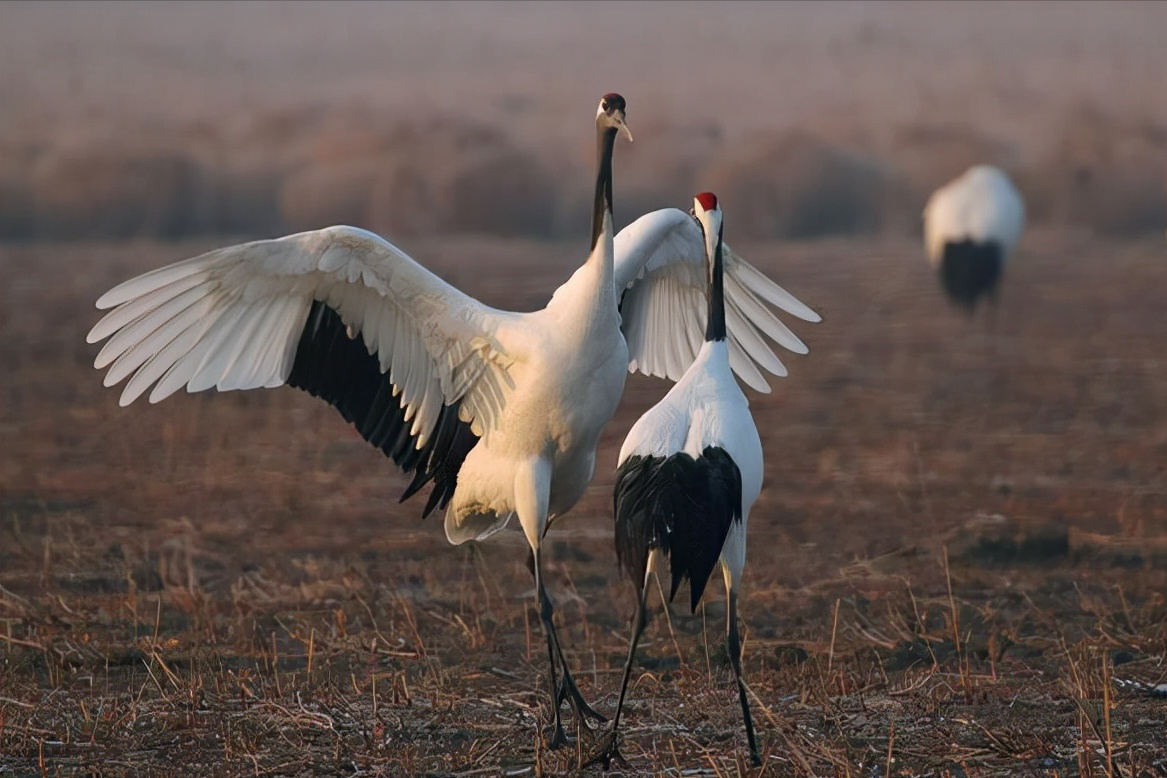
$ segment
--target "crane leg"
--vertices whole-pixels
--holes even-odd
[[[565,700],[569,702],[577,719],[591,719],[597,722],[606,722],[607,718],[593,709],[580,692],[566,663],[556,637],[556,646],[560,653],[560,683],[557,700],[557,704],[561,704]]]
[[[646,625],[646,604],[649,578],[652,574],[652,569],[648,568],[642,585],[633,627],[633,634],[630,642],[628,656],[625,664],[617,707],[614,715],[612,729],[614,733],[618,728],[619,722],[637,647]]]
[[[754,730],[744,682],[742,678],[741,663],[741,649],[737,611],[737,592],[731,588],[727,591],[728,606],[727,613],[727,631],[728,649],[737,684],[752,765],[760,767],[761,761],[757,749]]]
[[[652,564],[648,564],[640,592],[627,659],[624,668],[618,701],[611,728],[601,741],[597,751],[581,768],[602,762],[603,769],[607,771],[613,761],[626,766],[627,762],[619,750],[618,729],[627,688],[634,661],[636,650],[646,624],[646,603],[650,577],[654,574]]]
[[[548,648],[552,669],[553,683],[558,675],[558,683],[552,690],[552,697],[557,716],[563,701],[569,702],[577,719],[589,718],[598,722],[608,720],[593,709],[580,692],[569,669],[553,620],[554,607],[542,583],[541,558],[538,562],[535,557],[541,554],[533,550],[528,561],[536,581],[537,594],[540,607],[540,617],[548,642]],[[557,664],[558,674],[554,671]]]
[[[539,548],[533,548],[529,560],[531,570],[534,578],[541,622],[547,639],[549,663],[549,689],[552,708],[552,719],[553,731],[548,741],[548,747],[554,750],[567,745],[568,741],[563,729],[560,711],[560,687],[557,681],[557,667],[561,661],[552,619],[553,608],[543,585],[542,576],[541,552]]]

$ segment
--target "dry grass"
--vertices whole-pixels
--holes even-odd
[[[586,186],[593,162],[591,152],[574,154],[565,146],[523,147],[509,126],[442,114],[400,118],[331,104],[311,111],[252,115],[244,132],[226,133],[189,125],[163,133],[130,133],[128,138],[45,139],[35,144],[0,137],[7,160],[0,188],[8,205],[0,219],[0,238],[11,240],[173,238],[239,232],[265,234],[306,230],[343,222],[397,237],[468,234],[546,238],[572,236],[586,230]],[[755,240],[812,238],[835,235],[912,234],[920,230],[920,214],[930,192],[976,162],[998,163],[1015,176],[1027,200],[1030,225],[1073,225],[1127,238],[1161,233],[1167,214],[1167,124],[1070,111],[1048,150],[1025,156],[1012,144],[980,135],[977,129],[923,120],[894,128],[888,142],[847,136],[866,127],[865,118],[763,131],[731,142],[722,123],[692,126],[646,121],[636,144],[621,144],[617,177],[623,224],[642,213],[666,206],[684,206],[695,191],[714,190],[735,207],[738,236]]]
[[[380,230],[456,285],[496,306],[534,309],[582,259],[594,149],[585,125],[597,94],[615,88],[628,96],[637,143],[618,149],[617,221],[718,188],[734,245],[824,315],[822,325],[796,327],[812,348],[770,396],[751,396],[767,456],[766,486],[753,514],[744,596],[745,666],[765,765],[749,770],[724,642],[724,608],[715,584],[698,614],[656,610],[643,641],[625,722],[627,773],[684,776],[1167,776],[1167,705],[1149,691],[1167,680],[1167,319],[1164,315],[1167,140],[1158,4],[958,4],[671,4],[667,20],[654,4],[346,4],[0,4],[0,240],[0,254],[0,777],[75,775],[556,775],[572,771],[577,755],[542,748],[545,660],[518,534],[455,549],[397,498],[405,482],[328,408],[292,390],[188,396],[122,410],[90,365],[97,349],[84,343],[99,293],[134,274],[239,239],[346,221]],[[550,581],[566,646],[585,696],[612,711],[633,608],[632,588],[619,581],[610,539],[611,474],[621,436],[664,387],[635,376],[601,446],[597,479],[551,540]],[[1015,172],[1035,224],[1010,272],[995,328],[948,309],[913,237],[927,193],[970,163],[989,160]],[[571,237],[567,245],[473,236],[484,232]],[[748,242],[822,234],[880,235],[806,243]]]
[[[946,306],[914,240],[741,245],[739,249],[825,315],[823,324],[798,328],[813,350],[769,396],[751,396],[767,455],[767,484],[754,512],[744,601],[746,673],[765,762],[749,770],[724,642],[724,606],[716,584],[697,614],[656,610],[645,634],[625,720],[627,774],[817,776],[1155,776],[1167,770],[1167,708],[1142,685],[1167,682],[1167,368],[1161,300],[1167,269],[1159,242],[1118,243],[1071,232],[1030,234],[1009,277],[995,338]],[[478,546],[448,547],[438,524],[417,522],[417,505],[395,503],[404,482],[325,406],[292,390],[188,396],[122,410],[90,365],[95,349],[83,343],[97,294],[125,276],[208,248],[205,243],[5,246],[0,267],[0,436],[0,775],[555,775],[574,770],[576,753],[545,751],[536,734],[548,711],[541,680],[545,659],[518,532]],[[631,588],[618,579],[609,533],[611,473],[622,432],[662,391],[661,383],[635,377],[601,448],[598,477],[570,518],[551,533],[550,582],[570,661],[586,696],[607,712],[613,708],[633,607]],[[459,285],[494,305],[537,306],[581,256],[580,246],[469,240],[412,242],[405,247]],[[461,264],[471,253],[491,274]]]

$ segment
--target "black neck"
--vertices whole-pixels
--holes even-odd
[[[594,250],[598,243],[603,227],[603,222],[605,211],[611,216],[612,210],[612,168],[613,152],[618,129],[612,127],[601,128],[598,134],[598,167],[592,223],[592,235],[591,246]]]
[[[723,286],[723,258],[721,234],[719,229],[709,289],[707,326],[705,336],[706,342],[724,341],[726,337],[725,312]]]

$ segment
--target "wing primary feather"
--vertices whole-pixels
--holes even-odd
[[[149,396],[150,403],[156,403],[169,396],[187,384],[202,363],[208,351],[213,345],[213,341],[205,337],[225,303],[221,300],[214,300],[205,314],[188,329],[186,334],[194,335],[193,341],[180,343],[178,338],[162,350],[175,352],[168,358],[173,363],[157,382]]]
[[[231,324],[236,317],[229,309],[218,316],[210,315],[206,317],[206,329],[195,345],[189,350],[184,341],[180,350],[173,341],[142,364],[128,382],[123,392],[120,402],[125,406],[145,392],[149,387],[169,373],[176,361],[188,359],[194,351],[201,356],[199,367],[190,379],[191,384],[199,378],[198,371],[207,359],[214,357],[214,350],[219,344],[225,333],[229,332],[229,327],[224,328],[224,318]],[[201,388],[209,388],[213,383]]]
[[[772,389],[753,361],[742,347],[734,333],[729,334],[729,358],[731,367],[738,377],[754,390],[767,395]],[[779,376],[786,375],[784,366]]]
[[[470,430],[470,425],[459,418],[459,402],[441,405],[436,413],[437,419],[422,445],[418,446],[421,431],[413,433],[406,417],[404,397],[397,392],[390,375],[381,370],[379,357],[369,352],[362,337],[349,338],[343,321],[338,313],[322,301],[313,301],[301,334],[287,383],[322,399],[335,407],[367,441],[381,450],[405,472],[414,476],[401,500],[408,499],[427,483],[434,482],[434,488],[423,511],[423,518],[439,507],[444,508],[452,497],[461,466],[478,439]],[[396,336],[395,345],[403,342]]]
[[[726,308],[729,329],[735,339],[756,365],[776,375],[782,375],[786,372],[783,364],[765,341],[752,321],[744,315],[738,307],[731,302]]]
[[[281,298],[269,303],[256,330],[264,335],[252,340],[245,355],[240,360],[244,367],[237,375],[239,388],[248,389],[282,384],[285,377],[280,371],[282,353],[292,334],[299,331],[296,325],[300,323],[299,308],[308,302],[293,298]]]
[[[193,275],[201,272],[213,264],[223,250],[217,250],[156,269],[128,280],[109,290],[97,300],[96,307],[102,310],[119,306],[129,301],[139,299],[171,284],[176,284]],[[102,338],[98,337],[89,342],[95,342]]]
[[[94,326],[87,335],[87,342],[96,343],[143,320],[151,314],[170,303],[175,299],[191,294],[194,289],[197,295],[205,295],[208,289],[204,288],[205,280],[200,276],[190,276],[148,293],[138,298],[126,301],[104,315]]]
[[[221,377],[224,363],[232,352],[232,342],[237,328],[251,306],[243,304],[235,306],[227,306],[221,315],[210,321],[207,332],[204,336],[207,346],[204,358],[187,385],[187,391],[193,393],[203,391],[215,386]]]
[[[206,295],[206,289],[196,288],[179,290],[172,296],[150,301],[150,305],[127,304],[125,309],[119,308],[112,313],[140,309],[144,312],[114,331],[107,332],[99,328],[104,321],[92,330],[90,335],[99,340],[112,334],[94,365],[99,369],[104,366],[102,357],[109,351],[122,352],[142,338],[142,333],[156,330],[168,321],[181,315]],[[176,291],[169,287],[164,291]]]
[[[164,348],[177,337],[189,331],[201,332],[199,325],[205,311],[212,307],[208,302],[191,306],[157,329],[148,333],[134,332],[134,342],[120,341],[118,345],[124,347],[113,362],[103,382],[106,387],[115,385],[132,373],[160,350]],[[107,350],[103,348],[98,360],[99,362]],[[107,342],[107,347],[115,342],[116,337]]]
[[[749,289],[734,281],[731,285],[731,290],[726,298],[728,304],[737,308],[752,324],[777,343],[793,353],[804,354],[809,353],[806,345]]]
[[[816,323],[821,321],[821,316],[804,304],[791,294],[766,276],[760,271],[730,249],[728,245],[723,245],[727,270],[730,275],[736,277],[743,286],[750,289],[761,298],[798,318],[808,322]]]
[[[230,334],[223,337],[223,347],[212,364],[207,367],[208,375],[215,380],[214,386],[220,391],[226,391],[238,388],[234,373],[250,343],[257,337],[265,337],[256,334],[260,325],[264,321],[266,312],[262,303],[258,303],[240,306],[239,323],[231,329]]]

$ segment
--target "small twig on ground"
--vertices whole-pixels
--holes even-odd
[[[829,677],[832,670],[835,651],[840,603],[840,599],[836,598],[833,611],[833,618],[831,639],[828,657],[828,663],[827,672]]]
[[[661,599],[661,603],[665,614],[666,622],[681,667],[685,665],[685,659],[678,643],[671,618],[668,599],[666,597],[658,575],[654,571],[653,576],[656,582]]]
[[[889,737],[887,754],[885,768],[885,774],[886,778],[891,778],[891,767],[893,760],[893,750],[895,738],[895,732],[894,719],[889,719]]]

